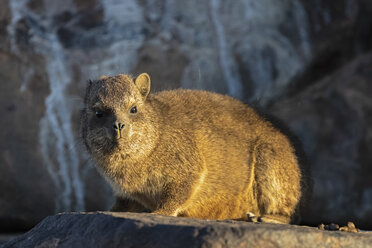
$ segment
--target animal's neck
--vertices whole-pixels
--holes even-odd
[[[107,161],[105,165],[101,167],[102,174],[112,187],[116,196],[133,199],[139,202],[149,209],[155,209],[160,193],[161,186],[156,186],[157,190],[151,190],[151,186],[158,185],[160,181],[155,174],[151,173],[148,168],[151,164],[151,158],[147,161],[143,161],[139,162],[130,158],[122,160],[120,154],[116,154],[112,156],[110,161]]]

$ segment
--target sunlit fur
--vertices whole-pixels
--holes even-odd
[[[294,222],[301,204],[308,196],[309,188],[301,169],[295,148],[287,136],[250,107],[228,96],[203,91],[189,90],[162,91],[156,94],[148,94],[150,90],[150,77],[146,74],[142,74],[136,79],[124,74],[111,77],[103,77],[90,83],[87,88],[85,100],[85,107],[81,115],[81,133],[87,149],[94,159],[100,171],[113,187],[117,200],[113,207],[114,211],[131,211],[140,212],[146,210],[160,214],[189,217],[217,219],[247,219],[248,212],[257,217],[248,219],[269,222],[285,223]],[[113,125],[116,120],[125,125],[120,136]],[[133,114],[129,112],[134,105],[139,112]],[[95,115],[100,110],[104,116],[99,118]]]

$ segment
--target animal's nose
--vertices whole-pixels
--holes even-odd
[[[116,121],[113,123],[113,128],[116,130],[122,130],[123,129],[125,125],[123,123]]]

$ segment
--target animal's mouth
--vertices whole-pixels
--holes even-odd
[[[117,140],[123,139],[124,137],[123,130],[116,130],[115,135],[114,133],[114,138]]]
[[[126,143],[127,139],[123,136],[116,136],[112,141],[113,147],[116,149],[121,149],[126,148]]]

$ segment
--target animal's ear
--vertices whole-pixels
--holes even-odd
[[[142,73],[135,79],[135,83],[143,97],[146,98],[150,91],[151,82],[150,77],[147,73]]]

